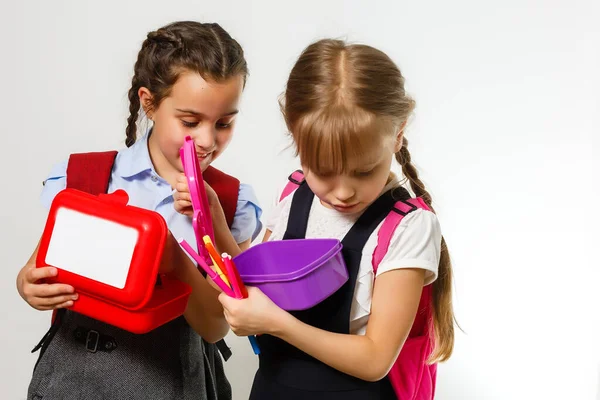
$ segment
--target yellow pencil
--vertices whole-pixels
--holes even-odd
[[[213,263],[214,268],[217,273],[226,284],[231,288],[231,285],[226,274],[222,271],[225,271],[225,267],[209,236],[205,235],[203,238],[203,240]]]

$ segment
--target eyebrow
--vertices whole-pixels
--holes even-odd
[[[189,109],[181,109],[177,108],[176,111],[180,111],[179,112],[201,117],[206,118],[207,116],[197,111]],[[228,113],[221,116],[220,118],[221,118],[238,114],[239,110],[236,109]]]

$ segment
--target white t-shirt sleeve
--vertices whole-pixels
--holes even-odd
[[[426,270],[425,285],[432,283],[437,277],[440,257],[441,241],[441,230],[438,219],[433,212],[421,209],[419,209],[405,216],[392,236],[388,250],[386,254],[383,258],[377,270],[377,276],[392,270],[406,268],[418,268]]]
[[[281,196],[287,184],[278,189],[273,199],[272,208],[266,220],[265,227],[272,232],[273,232],[277,224],[281,217],[284,207],[285,209],[286,199],[293,196],[293,193],[291,193],[285,198],[280,201]]]

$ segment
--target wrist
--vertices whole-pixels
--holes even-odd
[[[292,331],[294,325],[298,320],[286,311],[282,309],[278,309],[280,312],[274,313],[273,318],[269,326],[269,330],[268,334],[283,339],[287,336],[288,332]]]
[[[221,216],[225,218],[224,212],[222,207],[219,201],[214,201],[216,202],[210,202],[209,205],[209,210],[212,217],[214,219]]]

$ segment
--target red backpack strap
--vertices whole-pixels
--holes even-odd
[[[107,192],[111,174],[115,158],[118,152],[116,151],[108,151],[106,152],[96,152],[73,154],[70,155],[67,167],[67,188],[71,188],[86,192],[95,195],[104,194]]]
[[[117,151],[108,151],[106,152],[96,152],[71,154],[68,161],[66,177],[67,180],[66,187],[89,193],[95,195],[106,194],[107,192],[113,166]],[[60,325],[60,319],[64,313],[64,309],[53,310],[52,317],[52,326],[47,335],[51,334],[56,322]],[[32,352],[37,351],[46,339],[46,335],[35,348]]]
[[[239,195],[240,181],[236,178],[225,173],[211,166],[209,166],[202,174],[204,180],[214,189],[218,196],[226,218],[229,227],[231,228],[237,207],[237,204]]]
[[[288,178],[288,182],[285,187],[280,197],[279,201],[281,201],[297,189],[304,181],[304,175],[302,170],[295,170]]]

